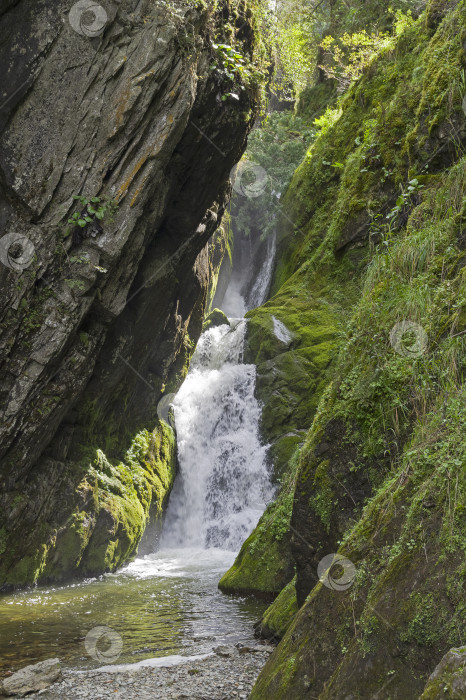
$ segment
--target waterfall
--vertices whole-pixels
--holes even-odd
[[[201,336],[187,377],[174,401],[180,471],[171,496],[162,534],[162,547],[213,547],[236,551],[255,526],[273,492],[266,466],[266,446],[261,445],[259,434],[260,407],[254,395],[256,373],[255,366],[241,363],[246,323],[242,320],[234,320],[231,327],[224,325],[208,330]]]
[[[251,249],[251,242],[248,238],[249,258],[245,259],[244,252],[237,262],[237,266],[234,270],[224,299],[220,302],[220,306],[227,316],[236,318],[241,317],[248,311],[259,306],[266,300],[272,277],[273,267],[276,251],[276,233],[269,236],[266,241],[256,245],[253,253]],[[258,268],[258,274],[254,274]]]
[[[248,295],[247,302],[248,310],[255,308],[262,304],[265,300],[267,296],[272,278],[273,266],[276,250],[276,234],[268,236],[266,255],[259,273]]]
[[[160,543],[163,548],[215,548],[236,551],[254,528],[274,492],[266,465],[267,446],[261,444],[259,432],[261,409],[255,395],[256,367],[242,362],[247,320],[234,318],[230,324],[209,329],[201,335],[186,379],[173,402],[176,428],[180,471],[171,494]],[[266,256],[246,301],[241,294],[239,281],[232,278],[223,305],[224,313],[242,316],[248,308],[259,305],[265,300],[270,285],[276,246],[274,235],[267,242]]]

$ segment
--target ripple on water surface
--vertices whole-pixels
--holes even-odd
[[[47,658],[58,657],[69,667],[100,667],[104,661],[92,659],[87,652],[84,641],[89,631],[96,626],[108,626],[121,636],[123,644],[121,653],[115,663],[131,663],[154,657],[198,655],[208,653],[215,645],[253,640],[253,624],[262,614],[266,604],[255,599],[232,598],[221,593],[217,587],[218,579],[233,564],[234,553],[216,549],[171,549],[138,559],[115,574],[111,574],[69,585],[45,587],[0,596],[0,674]]]

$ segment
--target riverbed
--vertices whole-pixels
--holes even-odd
[[[178,656],[189,657],[209,654],[218,645],[254,644],[253,625],[262,615],[266,604],[254,598],[240,598],[223,595],[217,588],[218,580],[234,561],[235,553],[218,549],[187,548],[183,549],[166,549],[136,560],[116,573],[77,583],[60,586],[45,586],[0,597],[0,669],[3,674],[48,658],[58,657],[67,669],[94,669],[106,664],[135,663],[146,659]]]

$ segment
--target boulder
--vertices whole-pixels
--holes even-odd
[[[22,697],[29,693],[38,691],[46,688],[61,679],[61,670],[60,663],[58,658],[53,658],[31,665],[25,667],[3,681],[3,688],[1,685],[0,688],[4,695],[9,696],[17,695]]]
[[[211,328],[216,327],[223,325],[230,325],[230,321],[223,311],[220,310],[220,309],[214,308],[207,317],[203,325],[203,332]]]

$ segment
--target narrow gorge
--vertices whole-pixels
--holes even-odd
[[[464,384],[466,361],[466,0],[279,0],[77,0],[6,0],[0,7],[0,460],[0,696],[58,698],[190,698],[202,700],[460,700],[466,697],[466,406]]]

